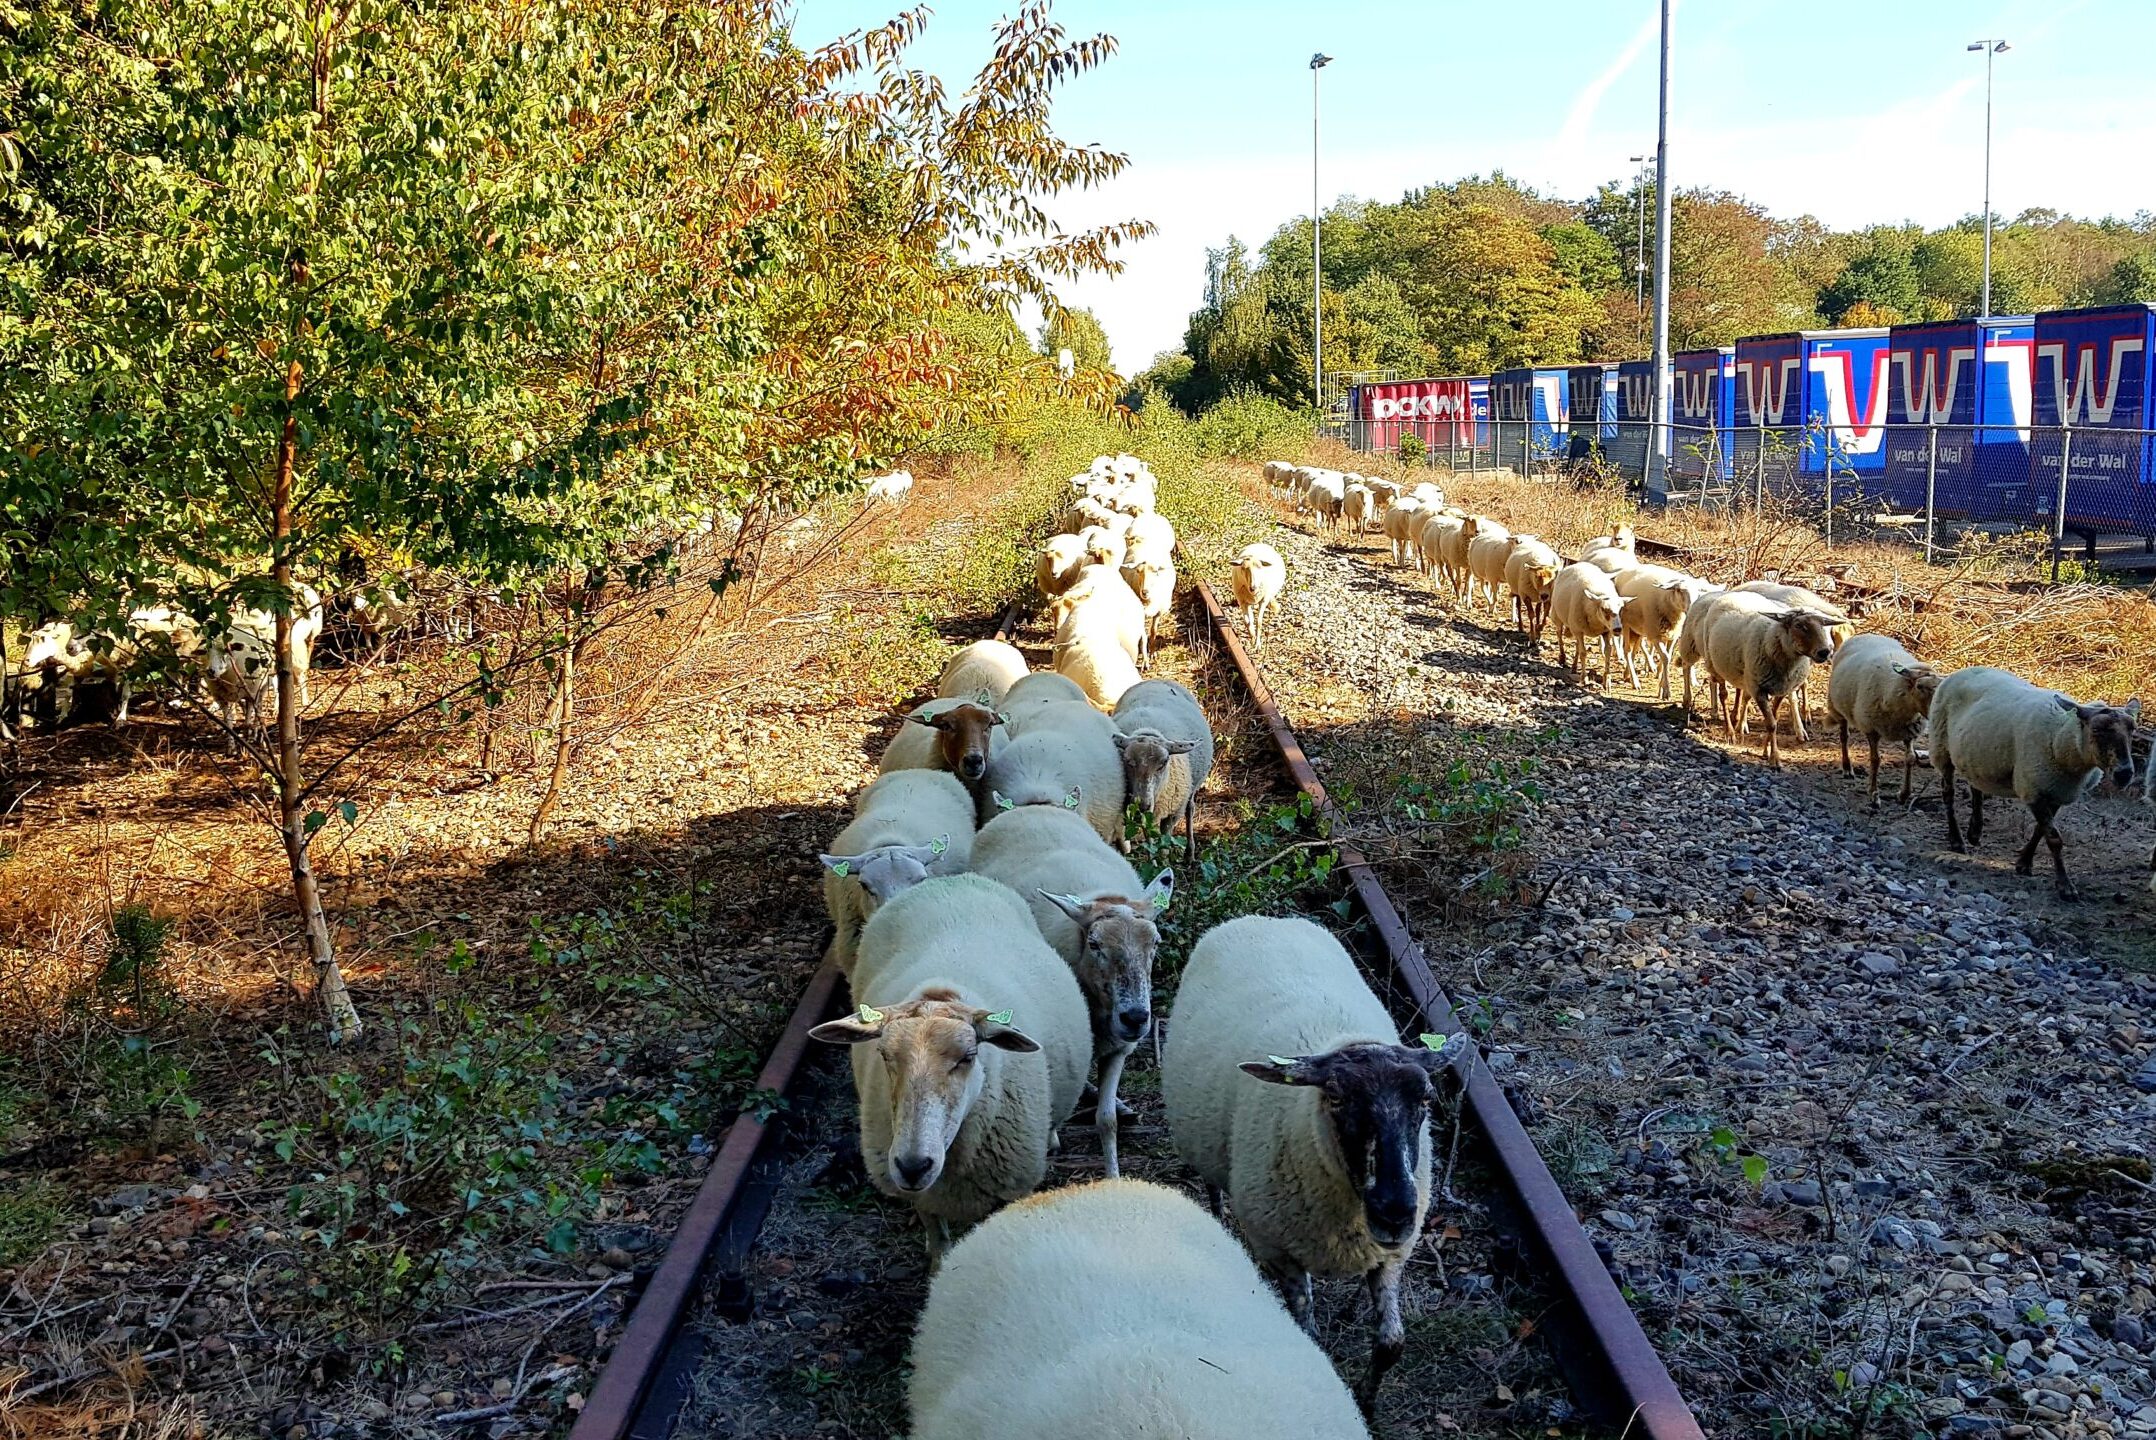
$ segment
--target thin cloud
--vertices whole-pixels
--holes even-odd
[[[1555,145],[1567,149],[1582,145],[1588,138],[1599,106],[1606,93],[1640,58],[1659,35],[1659,12],[1650,10],[1646,20],[1609,65],[1582,87],[1567,113],[1556,138]]]

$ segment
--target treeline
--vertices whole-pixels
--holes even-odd
[[[1118,269],[1113,248],[1151,228],[1135,222],[1066,234],[1041,203],[1120,172],[1123,156],[1059,140],[1048,121],[1055,87],[1113,54],[1110,37],[1069,37],[1036,0],[999,25],[992,57],[960,97],[906,61],[926,10],[812,50],[796,44],[785,0],[661,0],[626,8],[599,0],[307,0],[268,9],[249,0],[23,0],[0,11],[0,639],[51,619],[122,644],[143,607],[175,606],[214,636],[245,606],[278,613],[275,740],[249,744],[266,813],[282,843],[336,1033],[353,1033],[307,852],[326,819],[354,813],[330,782],[355,745],[318,764],[307,750],[282,637],[308,592],[361,576],[451,575],[519,618],[516,675],[502,646],[468,645],[439,703],[443,715],[498,707],[514,683],[552,689],[544,724],[567,758],[577,655],[631,597],[678,580],[687,548],[719,544],[704,602],[750,582],[773,525],[939,436],[973,437],[1042,396],[1111,398],[1114,378],[1084,369],[1065,380],[1012,322],[1019,300],[1052,302],[1050,279]]]
[[[1650,268],[1655,200],[1651,183],[1607,184],[1585,202],[1543,195],[1500,173],[1410,192],[1395,204],[1346,200],[1325,213],[1323,239],[1325,368],[1329,374],[1388,368],[1409,375],[1488,372],[1513,365],[1627,358],[1647,353],[1652,275],[1643,292],[1636,266],[1643,212]],[[1732,194],[1685,189],[1672,195],[1671,335],[1676,349],[1726,344],[1740,336],[1827,325],[1878,325],[1974,314],[1981,291],[1982,225],[1975,217],[1938,230],[1894,225],[1837,233],[1810,216],[1782,220]],[[1133,384],[1134,393],[1155,387],[1192,412],[1242,389],[1306,404],[1311,391],[1311,232],[1307,216],[1285,224],[1253,254],[1234,238],[1208,255],[1202,304],[1191,316],[1182,351],[1162,355]],[[2032,209],[1994,227],[1992,312],[2013,313],[2156,297],[2156,216],[2088,221]]]

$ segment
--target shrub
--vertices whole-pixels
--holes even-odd
[[[1247,391],[1229,395],[1189,423],[1198,453],[1208,457],[1262,460],[1280,451],[1307,447],[1313,428],[1309,416],[1291,410],[1270,397]]]
[[[1412,431],[1406,431],[1398,439],[1398,458],[1403,465],[1420,465],[1425,457],[1426,447],[1420,435]]]

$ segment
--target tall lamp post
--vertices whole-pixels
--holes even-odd
[[[1965,47],[1970,52],[1983,51],[1986,59],[1986,89],[1984,147],[1984,232],[1982,293],[1980,305],[1980,318],[1988,318],[1991,313],[1991,286],[1993,217],[1990,194],[1992,133],[1994,56],[2011,48],[2004,39],[1975,41]]]
[[[1644,338],[1645,313],[1644,304],[1644,292],[1646,280],[1644,203],[1645,199],[1645,163],[1652,157],[1645,155],[1629,156],[1629,162],[1642,168],[1635,174],[1635,186],[1637,225],[1637,244],[1635,264],[1636,286],[1636,343]]]
[[[1320,52],[1313,54],[1309,62],[1313,84],[1312,200],[1313,242],[1313,355],[1315,400],[1319,433],[1323,433],[1326,420],[1322,357],[1322,308],[1321,225],[1319,174],[1319,71],[1334,58]]]
[[[1648,451],[1645,459],[1646,485],[1650,492],[1666,492],[1671,410],[1669,336],[1669,317],[1672,197],[1668,179],[1669,106],[1672,62],[1673,0],[1660,0],[1660,54],[1656,164],[1657,211],[1655,265],[1656,302],[1653,314],[1653,404]]]

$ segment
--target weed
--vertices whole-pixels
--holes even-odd
[[[825,662],[835,682],[847,692],[840,698],[895,705],[918,691],[924,679],[937,673],[949,654],[949,647],[938,632],[933,616],[923,611],[868,617],[850,607],[842,607],[829,622]]]
[[[0,1266],[11,1266],[32,1258],[43,1250],[66,1218],[65,1195],[58,1186],[41,1178],[29,1178],[0,1189]]]
[[[1178,976],[1196,939],[1217,924],[1244,915],[1277,915],[1307,912],[1309,894],[1326,889],[1336,863],[1324,825],[1307,795],[1293,801],[1270,807],[1242,827],[1204,847],[1194,866],[1185,861],[1182,837],[1165,833],[1151,817],[1135,813],[1127,823],[1134,866],[1147,877],[1174,866],[1177,880],[1172,906],[1160,920],[1162,942],[1156,976]],[[1332,902],[1333,911],[1344,921],[1350,910],[1345,897]]]

